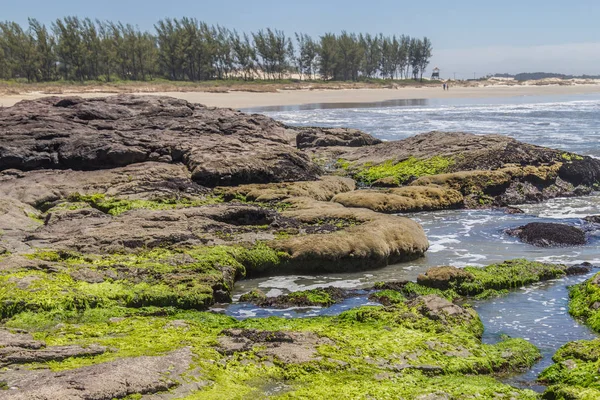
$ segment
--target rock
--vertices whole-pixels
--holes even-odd
[[[439,187],[417,186],[410,186],[393,189],[385,190],[360,190],[338,194],[332,200],[347,207],[354,207],[367,208],[377,212],[390,213],[403,213],[461,208],[463,204],[463,197],[459,191]]]
[[[592,271],[592,265],[588,263],[583,263],[581,264],[568,266],[565,271],[567,275],[573,275],[586,274]]]
[[[338,173],[354,176],[358,179],[364,179],[364,172],[373,168],[383,167],[381,171],[388,171],[391,175],[375,181],[377,186],[396,187],[400,181],[394,174],[394,166],[398,163],[411,159],[426,163],[430,160],[435,161],[432,165],[398,170],[405,184],[421,186],[436,185],[460,191],[465,196],[486,196],[492,198],[492,202],[480,204],[478,200],[466,203],[466,207],[501,206],[512,204],[536,202],[560,196],[577,196],[589,193],[600,180],[600,160],[524,143],[502,135],[478,135],[456,132],[431,132],[400,140],[355,148],[341,147],[312,148],[304,149],[323,164],[336,166]],[[407,180],[406,172],[415,175]]]
[[[259,303],[263,301],[267,298],[264,292],[259,289],[255,289],[251,291],[244,294],[240,296],[239,301],[242,302],[249,302],[255,304]]]
[[[43,170],[23,172],[16,176],[0,171],[0,190],[9,197],[45,211],[62,200],[63,201],[73,194],[90,195],[102,194],[108,196],[117,196],[129,199],[174,199],[203,197],[209,190],[191,180],[191,174],[183,164],[170,164],[155,162],[146,162],[116,168],[87,171],[65,170]]]
[[[308,157],[289,144],[287,128],[266,116],[245,114],[234,110],[210,108],[169,97],[119,95],[105,98],[84,99],[79,97],[63,98],[51,97],[21,102],[12,107],[0,109],[0,130],[4,133],[0,148],[0,170],[15,169],[25,170],[46,169],[62,169],[91,170],[121,167],[142,162],[155,161],[170,163],[183,162],[191,173],[192,179],[202,185],[208,186],[304,180],[315,180],[320,173],[319,167],[310,161]]]
[[[327,307],[340,302],[356,293],[356,291],[348,290],[330,286],[329,287],[289,293],[290,294],[273,297],[267,297],[259,298],[260,294],[249,293],[247,294],[257,296],[254,298],[246,297],[244,301],[248,301],[260,307],[279,308],[302,307]]]
[[[310,332],[259,331],[252,329],[227,329],[222,332],[222,336],[218,337],[218,350],[223,353],[230,355],[241,352],[247,352],[259,347],[257,354],[261,357],[277,358],[275,359],[286,364],[311,362],[321,359],[317,352],[317,346],[324,345],[335,345],[333,341],[324,337],[320,337],[314,333]]]
[[[346,128],[332,128],[310,127],[292,127],[298,133],[296,137],[296,144],[299,149],[303,149],[313,147],[324,147],[339,146],[354,147],[369,146],[381,143],[383,142],[366,133],[356,129]]]
[[[596,224],[600,224],[600,215],[597,215],[593,216],[589,216],[584,218],[585,221],[588,222]]]
[[[24,331],[15,330],[11,332],[11,331],[4,329],[0,329],[0,348],[17,348],[33,350],[37,350],[45,347],[45,343],[40,341],[34,340],[31,334]]]
[[[425,296],[420,296],[409,302],[407,306],[414,308],[423,315],[431,319],[445,323],[452,321],[458,321],[469,322],[476,318],[473,314],[464,308],[454,304],[443,298],[436,295],[427,295]]]
[[[584,232],[580,229],[569,225],[554,223],[539,223],[535,222],[507,231],[509,235],[517,237],[524,242],[530,244],[540,247],[569,246],[577,246],[586,244],[586,237]]]
[[[6,347],[0,348],[0,365],[5,366],[13,364],[23,364],[36,362],[59,361],[73,357],[87,357],[99,355],[106,352],[106,347],[94,345],[88,347],[84,347],[73,345],[68,346],[53,346],[40,349],[30,349],[19,347]]]
[[[348,209],[337,203],[319,202],[304,198],[288,199],[292,207],[281,214],[296,219],[304,223],[313,223],[329,219],[353,222],[348,227],[330,234],[318,234],[294,237],[270,243],[276,250],[285,252],[291,256],[285,266],[288,271],[348,271],[379,267],[394,263],[418,258],[422,256],[429,246],[427,239],[421,226],[410,219],[391,215],[386,215],[363,209]]]
[[[420,274],[417,279],[417,283],[424,286],[444,290],[449,289],[466,281],[470,281],[474,278],[472,274],[460,268],[449,266],[443,266],[439,267],[433,267],[427,270],[425,274]]]
[[[324,176],[320,180],[314,181],[302,181],[286,183],[241,185],[235,187],[217,188],[216,193],[223,195],[225,199],[229,201],[238,198],[244,198],[248,201],[264,202],[283,201],[290,198],[297,197],[306,197],[320,201],[330,201],[336,194],[354,191],[356,187],[354,180],[348,178],[333,176]]]
[[[126,358],[76,369],[57,372],[52,372],[48,370],[28,371],[24,370],[11,371],[4,373],[3,379],[11,390],[3,392],[3,399],[10,400],[26,400],[33,399],[56,400],[100,400],[125,397],[130,395],[143,394],[149,394],[168,390],[179,385],[177,380],[182,373],[186,372],[192,360],[192,354],[189,348],[184,348],[162,356],[145,356],[133,358]]]

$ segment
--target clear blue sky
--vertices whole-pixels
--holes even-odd
[[[30,16],[48,24],[58,17],[73,15],[133,23],[143,29],[152,30],[155,22],[161,18],[187,16],[241,31],[254,31],[266,27],[282,29],[288,33],[303,32],[316,36],[328,32],[343,31],[428,36],[433,40],[435,61],[446,63],[454,50],[463,60],[453,60],[450,69],[471,67],[481,69],[497,67],[498,72],[514,67],[523,70],[535,67],[526,63],[527,54],[551,52],[556,61],[549,61],[548,54],[542,56],[545,62],[560,63],[561,51],[572,51],[580,44],[600,43],[600,1],[596,0],[518,0],[489,1],[459,0],[452,1],[354,0],[253,0],[180,0],[170,1],[144,0],[100,0],[89,1],[79,0],[31,0],[26,2],[16,1],[5,1],[1,9],[0,20],[10,20],[25,24]],[[592,73],[599,60],[593,57],[589,60],[582,58],[581,65],[567,64],[545,69]],[[483,62],[477,56],[482,48],[489,50],[495,48],[508,54],[498,61],[497,56]],[[469,50],[474,60],[457,51]],[[510,53],[512,48],[519,48],[515,54]],[[531,52],[522,49],[531,48]],[[596,68],[600,74],[600,65]]]

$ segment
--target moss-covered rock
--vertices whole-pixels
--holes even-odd
[[[553,357],[555,364],[543,371],[539,378],[541,381],[550,386],[543,396],[544,399],[596,399],[600,393],[600,339],[589,341],[579,341],[569,343],[560,348]]]
[[[468,296],[478,295],[490,290],[500,290],[517,288],[529,284],[564,276],[573,271],[564,265],[543,263],[517,259],[487,266],[482,268],[478,267],[466,267],[462,269],[454,267],[435,267],[420,275],[417,281],[420,285],[438,289],[451,290],[459,295]]]
[[[338,194],[332,200],[347,207],[357,207],[370,209],[377,212],[390,213],[403,213],[438,210],[461,208],[463,205],[463,196],[456,190],[430,186],[409,186],[384,190],[361,190]]]
[[[570,300],[569,311],[574,317],[582,320],[591,328],[597,332],[600,332],[600,272],[593,277],[586,281],[580,284],[572,286],[570,292]]]
[[[313,223],[325,218],[357,221],[359,223],[328,235],[318,234],[301,237],[292,237],[276,241],[270,244],[274,249],[291,255],[285,267],[291,271],[344,271],[380,267],[396,262],[414,259],[422,256],[428,248],[429,244],[421,226],[410,219],[397,216],[384,215],[369,210],[347,208],[337,203],[325,202],[318,202],[305,198],[291,199],[293,206],[281,214],[306,223]]]
[[[97,345],[109,348],[113,351],[85,358],[75,358],[32,366],[46,366],[66,376],[79,376],[84,369],[109,367],[118,359],[125,364],[139,357],[171,355],[183,348],[189,349],[194,360],[184,374],[203,385],[187,385],[183,379],[172,387],[182,397],[207,399],[238,398],[249,395],[285,399],[308,397],[323,398],[343,395],[352,398],[415,398],[443,393],[456,398],[471,396],[483,398],[536,398],[533,392],[513,388],[494,380],[493,373],[515,371],[529,367],[539,358],[539,353],[531,344],[519,339],[509,339],[494,345],[482,344],[478,336],[480,321],[473,312],[459,308],[460,313],[466,313],[469,319],[455,318],[442,307],[437,315],[422,310],[422,304],[408,305],[403,303],[392,307],[365,307],[348,311],[338,316],[288,320],[279,318],[236,320],[225,316],[202,312],[167,309],[141,310],[116,308],[34,313],[23,312],[6,321],[7,326],[33,331],[36,339],[50,346],[71,345],[88,346]],[[16,380],[31,372],[24,370],[11,370],[4,374],[7,386],[14,386]],[[39,387],[23,385],[10,393],[24,395]],[[86,382],[80,385],[81,394],[93,389]],[[63,380],[56,380],[55,392],[63,389]],[[271,392],[268,387],[280,387],[280,392]],[[437,318],[443,314],[446,320]]]

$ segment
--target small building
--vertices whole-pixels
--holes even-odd
[[[435,79],[439,80],[440,78],[440,69],[437,67],[436,66],[433,70],[432,74],[431,79]]]

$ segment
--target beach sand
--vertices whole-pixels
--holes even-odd
[[[580,85],[506,86],[500,85],[480,87],[452,87],[447,91],[443,91],[441,87],[433,87],[386,89],[351,89],[329,90],[282,90],[275,93],[233,92],[223,93],[195,92],[168,92],[146,93],[153,95],[167,95],[210,106],[237,108],[235,109],[276,106],[299,105],[321,103],[365,103],[406,99],[470,98],[482,98],[581,94],[600,93],[600,84]],[[41,93],[31,93],[14,95],[0,95],[0,106],[7,107],[25,99],[33,99],[49,95]],[[91,92],[93,93],[70,93],[62,95],[80,95],[84,97],[92,97],[114,95],[114,93]]]

